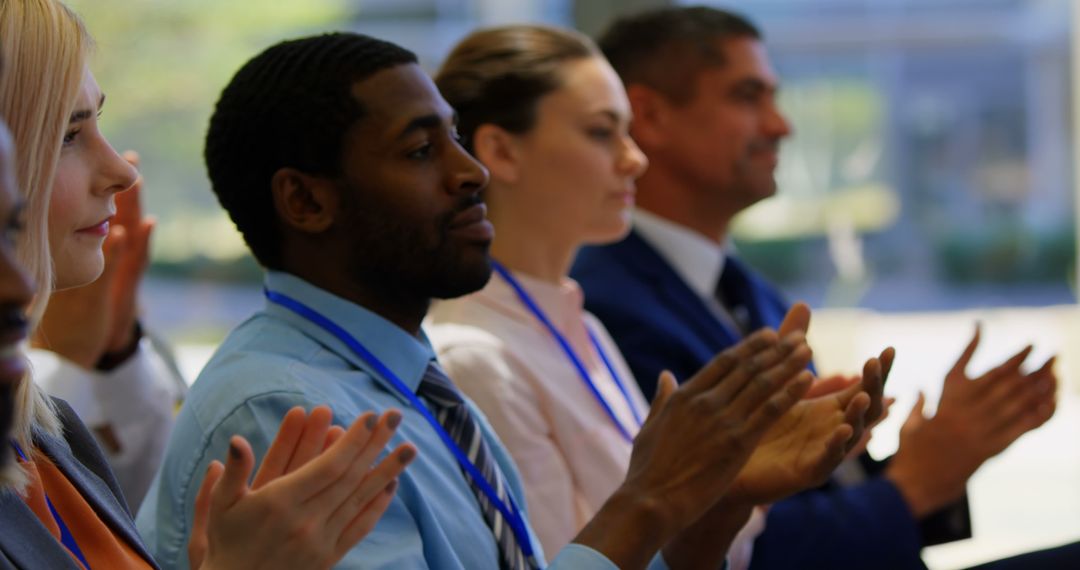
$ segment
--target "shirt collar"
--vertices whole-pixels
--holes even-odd
[[[633,212],[633,229],[661,255],[674,269],[677,274],[702,298],[712,298],[724,266],[726,255],[725,248],[690,229],[639,208]]]
[[[265,280],[266,288],[293,298],[326,317],[342,328],[376,357],[408,387],[415,392],[429,364],[436,356],[423,330],[420,338],[416,338],[396,325],[362,306],[337,296],[288,273],[268,271]],[[388,381],[332,333],[283,306],[267,301],[266,312],[291,323],[326,347],[383,383],[399,396]]]
[[[563,278],[560,283],[556,284],[529,276],[520,272],[512,271],[512,275],[535,303],[558,330],[564,334],[580,325],[584,308],[584,294],[578,283],[568,277]],[[489,283],[479,294],[496,305],[499,309],[513,314],[524,315],[530,320],[535,318],[521,301],[512,287],[498,273],[493,273]]]

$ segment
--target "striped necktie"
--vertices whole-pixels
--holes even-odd
[[[506,486],[501,473],[493,458],[478,425],[457,389],[436,362],[431,361],[417,389],[417,395],[428,401],[435,416],[449,435],[481,473],[504,503],[509,504]],[[500,553],[500,568],[507,570],[527,570],[539,568],[536,559],[525,556],[508,522],[475,481],[463,470],[477,499],[486,522],[492,531]]]

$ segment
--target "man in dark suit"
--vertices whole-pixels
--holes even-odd
[[[716,352],[761,326],[776,326],[789,306],[779,293],[725,248],[730,220],[739,212],[774,193],[778,146],[792,129],[774,101],[778,80],[767,58],[759,31],[748,20],[724,11],[701,7],[660,9],[618,20],[601,38],[599,44],[624,82],[634,111],[633,137],[649,158],[650,168],[639,180],[635,229],[623,243],[582,250],[572,273],[586,290],[586,307],[604,322],[625,356],[647,397],[651,397],[659,372],[666,369],[684,379]],[[937,414],[928,420],[921,416],[921,397],[901,435],[900,449],[886,466],[863,456],[824,488],[772,505],[764,533],[756,540],[751,569],[921,569],[920,547],[971,536],[965,493],[966,481],[980,464],[1052,416],[1055,379],[1049,363],[1031,375],[1020,372],[1027,349],[981,378],[969,379],[964,370],[978,342],[978,334],[947,377]]]

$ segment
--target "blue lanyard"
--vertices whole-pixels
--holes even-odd
[[[61,542],[69,551],[83,566],[86,570],[90,570],[90,566],[78,545],[76,541],[46,493],[43,486],[42,491],[47,503],[47,505],[61,533]],[[24,463],[30,461],[15,441],[10,442],[18,455]]]
[[[622,424],[591,378],[586,368],[567,340],[555,327],[527,292],[505,267],[492,259],[493,268],[514,290],[522,303],[540,322],[557,342],[576,370],[581,379],[625,439],[632,444],[633,437]],[[592,331],[586,326],[586,331],[591,342],[623,396],[636,422],[638,429],[642,424],[642,420],[629,393]]]
[[[422,401],[380,360],[352,335],[334,322],[317,311],[284,294],[264,288],[264,293],[269,301],[292,311],[301,317],[324,329],[347,345],[351,350],[391,384],[416,410],[420,412],[440,437],[445,445],[453,454],[461,467],[480,488],[487,498],[502,514],[516,536],[518,544],[527,558],[533,558],[534,554],[528,530],[519,509],[508,492],[506,501],[502,500],[491,484],[446,431]]]

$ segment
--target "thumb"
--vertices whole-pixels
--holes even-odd
[[[785,316],[778,329],[778,334],[782,338],[794,332],[799,331],[804,333],[808,332],[811,316],[811,312],[809,306],[801,302],[797,302],[791,307]]]
[[[915,428],[925,421],[925,417],[923,412],[925,401],[925,397],[922,391],[920,390],[917,395],[917,399],[903,425],[900,431],[907,431]]]
[[[224,468],[220,461],[212,461],[208,469],[201,485],[194,504],[194,514],[188,548],[190,568],[201,568],[208,546],[208,526],[211,497],[211,492],[221,478]]]
[[[254,456],[249,443],[242,436],[233,436],[230,441],[230,445],[223,475],[212,491],[211,504],[212,510],[219,511],[228,509],[249,492],[248,481],[254,466]]]
[[[659,375],[656,393],[652,402],[646,422],[653,418],[664,405],[677,388],[677,382],[674,375],[670,371],[666,370]]]

